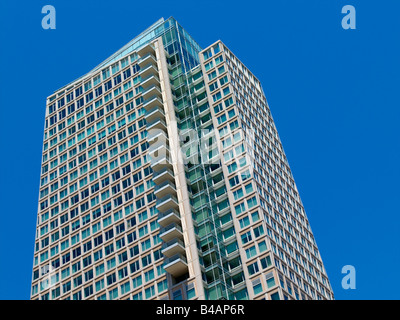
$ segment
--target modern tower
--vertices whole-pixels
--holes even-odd
[[[132,299],[136,300],[225,299],[273,299],[333,299],[333,293],[260,82],[222,42],[218,41],[203,50],[173,18],[161,19],[87,74],[58,90],[47,98],[38,213],[34,255],[31,299]]]

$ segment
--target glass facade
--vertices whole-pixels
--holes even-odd
[[[54,93],[47,101],[31,299],[52,299],[176,299],[333,299],[333,294],[260,83],[221,41],[203,50],[172,17],[165,21],[161,19],[90,72]]]

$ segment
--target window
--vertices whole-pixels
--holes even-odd
[[[253,286],[254,294],[256,295],[262,292],[263,290],[262,285],[260,281],[260,279],[255,279],[257,280],[253,281]]]
[[[246,195],[247,194],[248,194],[252,192],[253,192],[253,187],[251,183],[245,186]]]
[[[179,288],[179,290],[173,292],[173,300],[182,300],[182,292]]]
[[[129,281],[121,285],[121,294],[124,294],[129,292],[130,290],[130,283]]]
[[[209,85],[209,89],[211,93],[213,91],[217,89],[218,89],[218,83],[217,81]]]
[[[216,94],[212,95],[213,99],[214,103],[215,102],[222,98],[222,96],[221,92],[217,92]]]
[[[253,257],[257,254],[256,247],[254,246],[251,247],[245,250],[246,252],[247,259],[251,259]]]
[[[145,272],[144,277],[145,275],[145,282],[152,281],[150,280],[154,279],[154,270],[149,270],[151,271]]]
[[[222,61],[223,63],[223,56],[221,55],[216,58],[215,59],[215,64],[217,65],[221,63]]]
[[[260,218],[259,217],[258,211],[254,211],[256,212],[251,213],[251,215],[253,223],[257,222]]]
[[[148,299],[155,295],[155,289],[154,285],[152,286],[148,287],[150,288],[145,289],[145,295],[146,299]]]
[[[248,200],[247,201],[248,208],[250,209],[255,206],[257,205],[257,203],[256,196],[253,197]]]
[[[275,280],[272,272],[271,272],[267,274],[266,273],[265,277],[268,289],[269,288],[273,288],[271,287],[275,286]],[[278,297],[279,299],[279,296]]]
[[[203,57],[205,61],[206,60],[209,59],[212,55],[211,49],[208,50],[203,53]]]
[[[210,63],[205,64],[205,70],[207,71],[211,69],[212,67],[213,69],[213,61],[208,62]]]
[[[233,192],[234,199],[237,200],[242,197],[243,197],[244,193],[243,195],[243,189],[241,188]]]
[[[213,47],[214,54],[216,54],[220,52],[220,49],[219,44],[217,44],[214,46]]]
[[[218,122],[218,125],[220,125],[226,121],[227,121],[227,117],[225,113],[223,114],[217,118]]]
[[[259,270],[258,263],[257,261],[254,263],[249,265],[248,268],[249,275],[252,275],[258,272]]]
[[[235,207],[235,211],[236,215],[240,215],[241,213],[245,211],[245,206],[243,201],[242,203],[236,206]]]
[[[239,224],[241,228],[244,228],[250,224],[250,220],[249,220],[248,216],[245,217],[239,220]]]
[[[258,244],[260,253],[265,251],[267,250],[267,246],[265,241],[263,241]]]
[[[194,284],[195,283],[191,283],[187,285],[187,299],[189,300],[195,297],[196,295]]]
[[[164,280],[162,281],[158,283],[157,282],[157,286],[158,292],[159,294],[165,290],[169,289],[168,288],[168,281],[166,280]]]
[[[233,187],[239,183],[239,179],[238,176],[235,176],[230,179],[229,180],[230,186]]]
[[[266,256],[266,257],[260,259],[260,262],[263,269],[265,269],[272,265],[270,256]]]
[[[271,300],[280,300],[279,293],[277,292],[273,294],[271,294]]]
[[[107,276],[107,285],[110,285],[116,282],[116,274],[114,273],[110,274],[112,275]]]
[[[254,228],[254,232],[255,238],[259,237],[259,236],[264,234],[264,230],[262,225],[257,226],[259,227]]]
[[[229,94],[230,93],[230,89],[229,86],[223,89],[223,95],[225,96]]]
[[[119,280],[125,278],[128,274],[127,267],[125,267],[121,269],[118,272],[118,274]]]
[[[142,277],[141,275],[137,277],[132,280],[133,288],[136,288],[142,285]]]
[[[236,171],[237,169],[237,163],[235,162],[231,163],[233,164],[228,165],[228,170],[229,174]]]
[[[251,232],[249,231],[241,235],[242,243],[245,244],[250,241],[252,240]]]

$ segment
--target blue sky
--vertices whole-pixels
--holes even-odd
[[[45,98],[55,90],[90,70],[158,19],[173,16],[204,48],[220,38],[261,81],[308,216],[337,299],[398,299],[400,253],[399,166],[400,109],[399,98],[400,71],[399,18],[400,2],[393,0],[374,1],[338,0],[326,1],[310,0],[252,1],[199,1],[196,7],[192,1],[127,1],[17,1],[3,0],[0,4],[0,56],[2,63],[0,78],[0,194],[1,212],[0,235],[0,299],[29,299],[36,219],[45,105]],[[348,4],[355,6],[357,15],[357,30],[344,30],[341,26],[341,8]],[[56,8],[56,30],[43,30],[41,8],[49,3]],[[341,268],[352,264],[356,270],[356,290],[343,290]]]

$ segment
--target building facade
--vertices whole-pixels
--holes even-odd
[[[34,255],[31,299],[130,299],[134,300],[227,299],[231,300],[254,299],[333,299],[333,293],[260,83],[257,79],[220,40],[203,50],[173,18],[161,19],[90,72],[47,97],[37,225]]]

